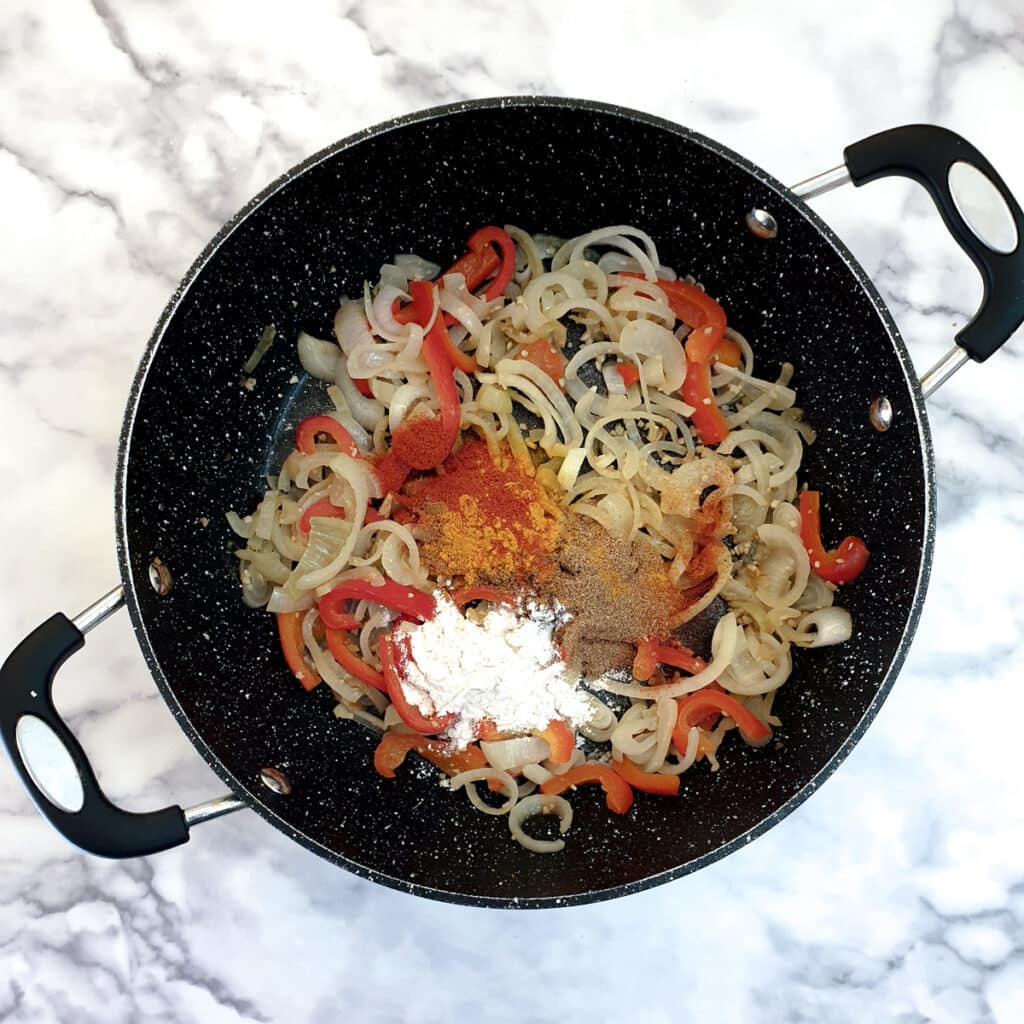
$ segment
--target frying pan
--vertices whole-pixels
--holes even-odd
[[[113,857],[143,856],[185,842],[197,822],[249,806],[303,846],[355,873],[419,895],[479,905],[534,907],[595,901],[667,881],[722,857],[780,821],[824,781],[862,736],[895,680],[917,625],[932,558],[935,495],[924,395],[968,359],[985,360],[1024,319],[1024,215],[993,168],[971,144],[939,127],[907,125],[849,146],[841,166],[790,190],[724,146],[669,122],[622,108],[572,100],[523,97],[430,109],[371,129],[326,149],[282,177],[232,219],[201,254],[171,299],[149,342],[129,397],[119,448],[115,502],[121,585],[74,619],[57,613],[26,638],[0,669],[0,732],[15,766],[43,814],[70,840],[91,853]],[[782,722],[774,747],[758,751],[728,740],[720,772],[687,772],[679,799],[640,798],[625,818],[608,815],[594,786],[575,794],[576,817],[563,854],[537,857],[512,842],[503,821],[482,816],[420,764],[396,780],[382,780],[371,767],[375,736],[333,716],[330,694],[298,687],[280,658],[272,616],[248,610],[241,601],[224,510],[251,508],[313,399],[293,347],[300,329],[328,337],[340,294],[354,294],[392,253],[414,251],[445,265],[479,224],[510,223],[566,237],[606,224],[633,223],[655,237],[665,263],[698,276],[753,344],[762,376],[774,375],[783,360],[795,361],[799,401],[819,435],[803,461],[802,479],[823,493],[829,524],[865,536],[873,554],[865,574],[842,594],[856,624],[853,640],[839,647],[801,651],[774,707]],[[181,727],[231,792],[198,807],[128,814],[106,799],[82,750],[50,699],[54,674],[90,630],[124,603],[157,685]],[[982,307],[941,364],[918,382],[896,325],[873,285],[842,243],[802,200],[829,188],[895,174],[914,178],[927,188],[950,232],[979,268],[986,288]],[[952,182],[974,173],[1004,205],[1003,233],[980,235]],[[240,387],[242,364],[269,323],[279,338],[255,371],[255,388]]]

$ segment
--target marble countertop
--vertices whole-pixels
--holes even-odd
[[[1024,338],[982,367],[969,366],[929,403],[938,469],[939,525],[931,590],[911,657],[874,726],[820,793],[750,847],[686,879],[617,902],[522,915],[455,907],[400,895],[331,867],[248,813],[203,826],[187,846],[143,861],[112,863],[77,854],[39,818],[6,762],[0,763],[0,1020],[18,1022],[444,1021],[701,1020],[732,1022],[1018,1022],[1024,1018],[1024,801],[1013,794],[1019,766],[1024,590],[1024,557]],[[970,137],[1024,197],[1024,15],[1018,1],[866,3],[844,18],[835,6],[656,0],[638,7],[480,0],[426,8],[409,0],[293,4],[101,1],[49,5],[9,0],[0,16],[0,438],[0,469],[10,497],[0,505],[8,568],[0,599],[0,651],[58,608],[74,614],[116,582],[112,510],[113,467],[123,404],[145,339],[180,275],[223,220],[273,177],[330,141],[393,115],[460,98],[526,92],[584,96],[640,107],[716,137],[789,182],[838,164],[844,144],[898,122],[935,121]],[[113,798],[132,809],[204,800],[224,789],[174,723],[150,678],[125,615],[105,624],[58,685],[58,698]],[[977,306],[981,284],[923,196],[907,183],[890,181],[826,196],[815,205],[854,250],[890,305],[921,371],[935,360]]]

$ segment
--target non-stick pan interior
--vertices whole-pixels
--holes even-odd
[[[689,870],[775,820],[855,739],[901,659],[930,547],[928,467],[903,351],[891,323],[844,249],[755,169],[698,136],[629,112],[567,101],[491,102],[417,116],[373,131],[317,157],[247,210],[206,252],[156,331],[129,408],[119,481],[119,529],[124,572],[136,591],[129,604],[147,657],[171,708],[213,766],[277,825],[317,852],[382,881],[444,898],[517,904],[596,898]],[[754,346],[762,375],[775,375],[784,359],[794,362],[798,402],[820,434],[804,460],[803,480],[822,491],[826,540],[836,544],[849,531],[865,537],[873,555],[866,574],[840,594],[855,618],[855,639],[840,648],[795,652],[795,672],[775,703],[783,724],[774,747],[755,751],[727,738],[717,774],[702,764],[686,774],[680,799],[641,797],[623,819],[607,812],[595,786],[573,795],[577,815],[562,855],[533,856],[511,841],[504,819],[481,816],[463,796],[439,788],[432,768],[412,766],[392,782],[377,777],[370,763],[375,739],[358,725],[334,719],[327,692],[304,693],[280,659],[272,616],[248,610],[241,601],[225,510],[250,511],[263,489],[263,477],[312,400],[294,350],[300,328],[328,337],[340,294],[354,295],[395,252],[417,252],[443,264],[461,253],[468,233],[490,222],[568,236],[602,225],[634,223],[655,237],[664,262],[699,277]],[[275,324],[277,339],[245,388],[242,366],[267,324]],[[770,210],[781,226],[774,241],[753,236],[744,219],[752,206]],[[894,425],[882,435],[868,425],[867,405],[882,393],[894,404]],[[174,576],[173,592],[157,598],[146,579],[152,557],[161,557]],[[276,795],[258,781],[264,766],[285,772],[293,791]]]

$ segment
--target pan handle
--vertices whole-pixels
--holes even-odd
[[[85,753],[54,706],[51,693],[56,672],[69,657],[84,645],[86,633],[122,606],[125,600],[120,586],[72,620],[59,612],[45,621],[19,644],[0,668],[0,736],[17,771],[44,816],[65,838],[91,854],[115,858],[142,856],[168,849],[188,841],[190,826],[243,807],[243,803],[231,796],[186,810],[174,805],[148,813],[130,813],[114,805],[104,794]]]
[[[953,131],[933,125],[905,125],[875,134],[845,148],[843,165],[792,188],[802,198],[812,198],[849,181],[857,187],[881,177],[896,175],[911,178],[926,187],[953,238],[978,268],[983,281],[983,298],[976,315],[955,335],[956,345],[921,380],[926,397],[969,359],[982,363],[1002,346],[1024,321],[1024,213],[1006,184],[980,151]],[[990,220],[979,217],[969,202],[969,190],[982,197]]]

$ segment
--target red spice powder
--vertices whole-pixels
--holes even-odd
[[[443,464],[439,472],[408,482],[401,497],[406,508],[425,530],[420,552],[428,571],[437,576],[457,578],[469,586],[480,581],[506,586],[518,581],[533,584],[554,570],[551,555],[559,539],[562,510],[537,480],[532,466],[515,458],[504,445],[493,456],[484,440],[471,438]]]
[[[452,440],[446,436],[442,418],[423,415],[413,417],[398,426],[392,433],[392,453],[408,466],[418,470],[426,470],[437,466]]]

